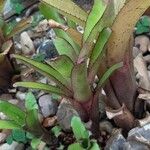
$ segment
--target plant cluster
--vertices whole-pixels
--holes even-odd
[[[129,6],[135,2],[134,0],[107,1],[99,0],[94,0],[93,6],[90,12],[85,11],[69,0],[65,1],[59,0],[41,0],[39,7],[40,11],[48,21],[48,25],[53,28],[56,34],[56,39],[54,39],[54,43],[59,55],[56,59],[42,62],[31,59],[30,58],[14,54],[11,56],[31,67],[54,82],[56,84],[46,84],[35,82],[18,82],[13,85],[16,87],[23,87],[41,90],[59,95],[65,100],[69,100],[73,107],[81,117],[73,117],[71,124],[76,141],[76,142],[68,147],[69,150],[78,149],[99,149],[98,145],[95,141],[90,139],[89,131],[86,130],[81,120],[84,122],[91,120],[92,124],[91,131],[95,138],[99,138],[99,96],[103,87],[108,98],[106,104],[110,107],[106,109],[107,116],[111,119],[113,119],[117,125],[127,131],[134,127],[136,122],[136,118],[143,118],[143,109],[140,111],[140,107],[144,108],[144,104],[138,101],[138,94],[133,69],[132,58],[130,54],[128,44],[123,47],[123,43],[119,41],[124,37],[125,41],[129,40],[129,34],[124,26],[125,23],[120,19],[129,7]],[[57,143],[55,136],[57,136],[58,132],[57,128],[53,128],[55,132],[49,131],[42,127],[42,126],[38,119],[38,109],[34,98],[30,95],[32,97],[26,105],[26,110],[24,111],[13,105],[4,101],[0,101],[0,111],[7,115],[9,120],[0,120],[0,128],[15,129],[21,129],[33,134],[33,136],[51,145]],[[145,17],[142,22],[146,27],[140,29],[141,25],[141,21],[137,24],[138,30],[137,29],[138,34],[146,30],[148,21]],[[138,2],[137,5],[142,5],[144,10],[150,2],[146,0],[145,3]],[[77,25],[81,25],[84,29],[83,34],[77,30]],[[133,28],[135,20],[130,19],[129,27]],[[138,15],[132,18],[138,19]],[[15,139],[14,133],[11,138]],[[119,25],[123,23],[123,27]],[[108,28],[112,26],[112,32],[110,28]]]

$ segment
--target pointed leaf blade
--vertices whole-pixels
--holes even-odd
[[[100,34],[97,41],[95,46],[92,52],[89,65],[88,69],[89,69],[88,79],[89,83],[92,83],[95,78],[95,76],[96,76],[99,69],[100,65],[102,61],[102,59],[105,53],[105,46],[111,34],[111,30],[108,28],[107,28],[103,30]]]
[[[87,19],[85,29],[83,38],[84,42],[85,42],[90,34],[90,33],[96,24],[101,18],[103,14],[106,9],[107,5],[104,1],[100,0],[94,0],[94,4],[92,9]]]
[[[98,86],[98,88],[101,88],[102,86],[106,81],[112,74],[114,71],[122,67],[123,65],[122,61],[121,63],[116,64],[111,67],[107,70],[99,81]]]
[[[107,28],[103,29],[103,30],[100,34],[98,38],[94,48],[91,55],[90,60],[90,66],[91,66],[96,62],[97,58],[101,57],[99,58],[101,58],[104,47],[106,44],[111,34],[111,30],[108,28]]]
[[[60,95],[61,96],[65,96],[69,97],[69,93],[66,92],[57,87],[50,85],[45,84],[36,82],[18,82],[14,84],[14,87],[22,87],[36,89],[42,90],[50,93],[54,93]]]
[[[101,19],[99,20],[90,33],[90,34],[86,41],[85,41],[83,46],[80,52],[79,59],[78,57],[78,62],[79,62],[84,59],[88,57],[90,55],[93,48],[94,44],[93,40],[97,38],[101,31],[106,27],[108,27],[112,25],[117,15],[120,10],[124,5],[126,0],[122,0],[118,1],[117,0],[113,1],[107,1],[107,6],[106,10],[103,15]],[[110,19],[105,19],[108,18]]]
[[[11,55],[15,58],[25,63],[26,65],[31,67],[35,69],[42,74],[48,77],[58,84],[58,87],[59,85],[62,89],[66,88],[64,89],[68,88],[68,84],[66,80],[64,78],[58,71],[51,67],[43,63],[38,62],[30,59],[26,57],[18,55]]]

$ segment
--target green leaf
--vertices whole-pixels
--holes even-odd
[[[83,139],[89,139],[89,133],[86,129],[84,125],[79,117],[74,116],[71,121],[71,125],[74,135],[78,142],[79,141]]]
[[[80,102],[85,102],[89,100],[91,98],[92,94],[89,83],[88,84],[87,77],[87,66],[86,62],[83,62],[80,64],[75,65],[72,71],[72,76],[71,81],[72,79],[72,86],[74,95],[74,99],[75,99]]]
[[[3,112],[6,116],[10,117],[8,118],[16,122],[16,124],[21,125],[19,126],[23,126],[25,123],[25,112],[23,111],[18,107],[8,102],[0,100],[0,112]]]
[[[69,82],[71,82],[70,80],[71,76],[71,72],[73,68],[74,65],[71,59],[65,55],[62,55],[58,56],[55,60],[49,61],[47,61],[48,64],[56,70]]]
[[[148,16],[142,16],[141,21],[140,21],[144,27],[145,26],[150,27],[150,17]]]
[[[50,93],[54,93],[59,95],[62,96],[70,97],[72,95],[68,95],[70,94],[63,91],[63,90],[58,87],[52,85],[42,84],[44,83],[30,82],[16,82],[14,85],[14,87],[22,87],[36,89],[45,91]]]
[[[34,149],[37,149],[40,143],[41,143],[41,139],[37,138],[33,138],[35,139],[32,139],[31,143],[31,147]]]
[[[124,5],[126,0],[120,0],[118,1],[107,1],[107,6],[106,10],[103,15],[101,19],[99,20],[90,33],[89,37],[87,39],[84,43],[79,55],[78,62],[79,62],[84,59],[88,57],[91,53],[95,44],[93,41],[95,40],[93,39],[97,40],[98,36],[102,30],[106,27],[112,26],[113,23],[116,17],[120,10]],[[105,19],[108,18],[110,19]]]
[[[7,120],[0,120],[0,129],[19,129],[22,127],[20,125],[16,124],[16,122],[15,121]]]
[[[27,110],[38,109],[38,107],[37,102],[35,96],[31,93],[33,92],[28,92],[30,93],[27,93],[25,100],[25,107]]]
[[[26,128],[30,130],[28,131],[33,131],[31,132],[35,134],[36,132],[38,135],[37,130],[39,133],[42,129],[38,118],[38,110],[34,109],[34,110],[27,111],[26,116]],[[41,137],[43,133],[44,132],[41,132]]]
[[[68,150],[84,150],[79,143],[75,143],[70,145],[69,144]]]
[[[104,1],[100,0],[94,0],[94,4],[92,9],[87,19],[85,29],[83,38],[84,42],[85,42],[90,34],[90,33],[96,24],[101,18],[103,14],[106,9],[107,5]]]
[[[138,35],[139,34],[146,33],[150,32],[150,17],[147,16],[143,16],[138,22],[136,25],[136,29],[135,33]]]
[[[106,81],[112,74],[114,71],[122,67],[123,65],[122,61],[121,63],[116,64],[111,67],[107,70],[99,81],[98,84],[98,88],[102,87],[102,86]]]
[[[15,58],[25,63],[26,65],[31,67],[35,69],[39,72],[45,76],[49,77],[51,79],[59,85],[57,86],[61,86],[59,87],[66,90],[69,92],[69,88],[70,88],[67,81],[64,78],[58,71],[48,65],[35,61],[26,57],[25,57],[18,55],[11,55]]]
[[[90,60],[90,66],[92,66],[95,62],[97,59],[98,58],[100,57],[101,59],[102,55],[102,54],[104,47],[106,44],[111,34],[111,30],[108,28],[107,28],[103,29],[103,30],[100,34],[97,40],[94,48],[91,55]]]
[[[54,42],[54,44],[57,50],[60,55],[67,55],[74,63],[77,59],[77,55],[75,51],[71,45],[69,45],[71,44],[64,39],[62,38],[56,38]]]
[[[65,1],[59,0],[42,0],[42,2],[46,3],[46,4],[51,6],[55,8],[62,14],[75,22],[76,22],[81,25],[84,26],[85,24],[85,22],[87,18],[87,13],[70,0]],[[65,6],[67,7],[64,7]]]
[[[102,62],[102,58],[104,55],[105,51],[104,47],[106,44],[111,34],[111,30],[108,28],[107,28],[103,30],[100,34],[93,50],[91,56],[89,64],[89,72],[88,77],[89,83],[92,83],[95,78],[95,76],[96,76],[100,66],[101,60]]]
[[[56,126],[51,129],[55,136],[58,137],[61,133],[61,128],[58,126]]]
[[[96,141],[93,140],[91,143],[92,147],[91,146],[90,150],[101,150],[99,146]]]
[[[142,25],[138,25],[136,31],[135,30],[136,35],[150,32],[150,27],[147,27]]]
[[[40,11],[44,16],[46,19],[52,19],[56,21],[57,22],[62,23],[60,24],[65,24],[65,20],[61,17],[60,16],[57,11],[57,10],[53,8],[49,5],[42,3],[40,3],[39,7]],[[66,32],[60,29],[54,29],[55,32],[57,36],[58,37],[62,38],[69,42],[73,48],[76,52],[78,54],[79,54],[80,48],[73,40]]]
[[[15,141],[20,142],[26,143],[27,142],[26,135],[25,131],[16,129],[15,128],[12,132],[12,136]]]

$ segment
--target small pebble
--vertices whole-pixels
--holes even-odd
[[[149,44],[150,44],[150,41],[148,37],[144,35],[139,35],[141,36],[137,36],[135,39],[135,46],[139,48],[143,54],[144,53],[147,52]]]

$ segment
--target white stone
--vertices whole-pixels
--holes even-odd
[[[20,41],[22,48],[22,53],[26,55],[31,55],[36,52],[35,51],[35,50],[33,42],[29,36],[27,32],[22,32],[24,33],[21,33],[20,37]]]

